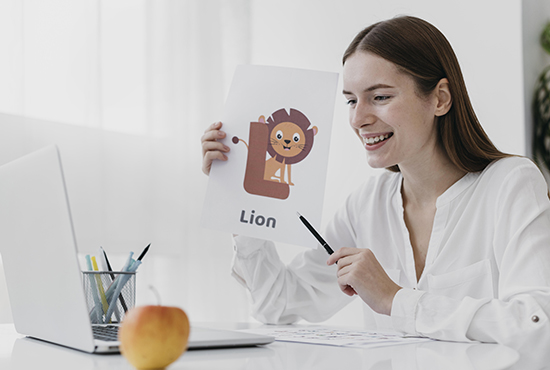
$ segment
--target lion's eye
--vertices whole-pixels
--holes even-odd
[[[293,136],[294,143],[295,142],[299,142],[300,140],[300,135],[297,133],[296,132]]]
[[[277,130],[276,137],[279,141],[280,140],[283,138],[283,134],[281,130],[279,130],[278,132]]]

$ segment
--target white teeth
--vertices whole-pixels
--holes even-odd
[[[388,134],[384,135],[383,135],[372,137],[365,139],[365,142],[370,145],[378,143],[387,139],[390,135]]]

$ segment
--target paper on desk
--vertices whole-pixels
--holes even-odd
[[[332,327],[318,326],[304,326],[300,327],[290,326],[275,326],[273,327],[266,326],[259,328],[242,330],[246,332],[265,335],[274,337],[276,341],[282,341],[346,347],[370,348],[393,345],[399,345],[430,341],[432,339],[416,337],[404,337],[398,334],[388,333],[379,333],[357,330],[337,329]]]
[[[269,240],[314,248],[317,242],[295,215],[299,211],[316,228],[320,227],[323,204],[330,141],[332,134],[332,121],[338,81],[338,73],[278,67],[243,65],[236,70],[222,117],[223,129],[227,134],[226,138],[220,141],[231,149],[228,154],[228,161],[214,161],[211,168],[201,223],[203,227]]]

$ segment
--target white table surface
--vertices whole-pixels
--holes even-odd
[[[266,346],[234,349],[200,350],[188,351],[167,369],[171,370],[182,369],[202,370],[207,369],[253,369],[270,370],[347,369],[398,370],[430,369],[459,370],[474,369],[478,370],[515,369],[542,369],[549,361],[531,356],[523,356],[511,349],[497,344],[458,343],[434,341],[369,349],[345,348],[330,346],[283,342],[275,342]],[[53,369],[59,370],[118,369],[132,369],[131,365],[120,355],[103,355],[89,354],[24,337],[16,333],[12,324],[0,324],[0,370]],[[218,325],[205,325],[214,327]]]

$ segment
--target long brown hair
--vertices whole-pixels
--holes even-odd
[[[470,101],[457,58],[449,42],[437,28],[422,19],[408,16],[402,16],[377,23],[366,28],[357,35],[348,47],[343,56],[343,64],[355,51],[371,52],[395,64],[398,68],[412,77],[420,94],[426,96],[433,91],[441,79],[447,78],[452,98],[452,106],[448,113],[438,118],[438,134],[442,146],[452,162],[460,169],[467,172],[475,172],[483,170],[492,161],[510,156],[497,149],[488,137],[479,122]],[[387,168],[393,171],[399,171],[398,165]]]

